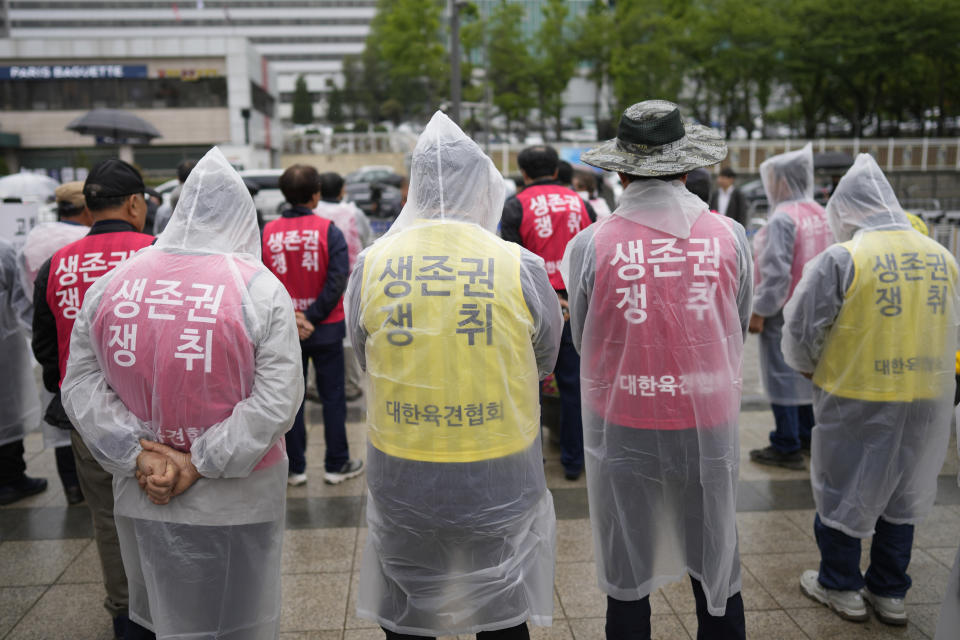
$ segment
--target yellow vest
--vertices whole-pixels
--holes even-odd
[[[506,242],[470,223],[426,221],[380,240],[368,250],[363,267],[360,317],[368,336],[365,347],[367,369],[371,380],[368,408],[369,437],[374,447],[389,455],[407,459],[436,462],[469,462],[502,457],[524,450],[534,441],[539,430],[538,370],[532,346],[533,320],[523,296],[520,275],[520,246]]]
[[[957,280],[957,265],[952,255],[938,243],[911,230],[868,231],[841,245],[852,255],[855,272],[839,315],[827,336],[821,358],[812,378],[818,387],[836,396],[875,402],[905,402],[942,397],[954,384],[953,364],[957,318],[954,303]]]

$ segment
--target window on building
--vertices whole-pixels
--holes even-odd
[[[227,106],[226,78],[213,77],[187,82],[176,79],[145,78],[141,79],[13,80],[0,80],[0,111],[57,110],[81,110],[101,107],[135,109],[168,108],[221,108]]]

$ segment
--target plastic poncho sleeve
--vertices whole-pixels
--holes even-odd
[[[191,451],[193,463],[201,474],[208,478],[248,476],[260,460],[291,426],[302,401],[304,389],[300,348],[292,302],[283,285],[271,275],[261,272],[250,284],[250,295],[260,316],[258,324],[261,335],[255,336],[255,375],[251,395],[237,404],[229,417],[205,431],[193,444]]]
[[[753,312],[764,317],[774,316],[782,309],[789,295],[792,278],[791,272],[796,234],[796,226],[787,214],[774,214],[765,228],[765,241],[757,256],[758,275],[760,279],[755,294]]]
[[[70,341],[70,355],[65,376],[61,387],[63,408],[93,455],[106,471],[117,476],[133,476],[136,466],[136,460],[141,450],[139,439],[156,440],[155,435],[148,425],[133,414],[109,385],[91,342],[91,323],[106,285],[111,279],[111,273],[100,279],[88,290],[82,307],[76,318]]]
[[[581,353],[583,332],[595,280],[596,266],[595,248],[593,239],[597,226],[592,225],[575,236],[568,244],[563,261],[563,268],[569,271],[563,275],[567,289],[572,339],[577,352]]]
[[[261,303],[253,307],[265,317],[257,318],[260,336],[255,336],[255,377],[251,395],[236,405],[228,418],[212,426],[194,442],[191,449],[192,461],[202,476],[209,478],[248,476],[259,461],[289,427],[299,407],[303,392],[302,365],[292,303],[281,284],[263,272],[251,282],[251,299]],[[64,408],[93,454],[105,469],[115,475],[132,475],[140,450],[139,439],[156,440],[154,432],[128,409],[108,384],[91,342],[91,322],[106,286],[111,280],[111,273],[96,282],[88,292],[71,337],[69,366],[62,387]]]
[[[364,212],[354,205],[354,216],[358,235],[362,248],[365,248],[371,245],[373,241],[373,231],[368,218]]]
[[[532,343],[541,381],[554,370],[559,350],[564,321],[556,292],[550,282],[542,258],[523,248],[521,254],[520,279],[524,299],[532,317],[534,329]]]
[[[753,266],[749,244],[744,227],[737,221],[732,227],[737,246],[739,270],[739,284],[736,298],[741,325],[743,337],[746,338],[750,318],[754,305],[754,298],[755,294],[753,285],[754,281]]]
[[[596,259],[593,239],[597,226],[593,224],[575,237],[568,245],[562,268],[570,270],[563,276],[567,286],[572,336],[575,348],[581,353],[583,332],[596,275]],[[738,223],[731,227],[736,242],[739,268],[738,272],[739,280],[737,294],[737,304],[742,331],[745,338],[753,303],[753,270],[748,243],[743,226]]]
[[[805,268],[804,273],[784,311],[785,319],[781,347],[786,363],[795,370],[809,374],[813,373],[820,359],[827,335],[841,311],[847,290],[851,284],[854,276],[852,255],[842,246],[834,245],[812,260]]]
[[[344,309],[346,320],[346,333],[362,371],[366,371],[365,343],[368,334],[363,326],[361,315],[361,290],[363,279],[365,252],[362,252],[358,257],[349,278],[344,297]]]
[[[542,258],[525,249],[521,249],[520,279],[523,296],[532,318],[534,330],[531,339],[537,364],[539,378],[543,379],[553,371],[558,354],[563,326],[563,319],[557,295],[549,281]],[[368,334],[363,326],[360,306],[365,256],[361,253],[350,276],[345,297],[345,312],[348,320],[346,330],[362,369],[366,371],[365,343]]]
[[[9,303],[16,317],[18,325],[25,333],[29,337],[32,332],[32,317],[33,309],[31,296],[26,292],[19,276],[19,260],[14,256],[5,268],[10,269],[9,294]]]

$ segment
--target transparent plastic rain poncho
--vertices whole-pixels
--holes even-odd
[[[5,370],[4,382],[0,387],[0,446],[22,439],[26,433],[35,429],[40,423],[41,408],[33,370],[33,360],[26,336],[22,330],[22,318],[30,303],[20,286],[16,258],[16,251],[12,244],[0,237],[0,359]]]
[[[754,238],[755,280],[754,313],[764,317],[764,327],[759,337],[761,373],[770,403],[790,406],[811,404],[812,398],[812,384],[785,363],[780,348],[783,323],[782,311],[800,279],[804,265],[834,242],[823,208],[813,200],[814,174],[812,146],[808,144],[801,149],[772,157],[761,164],[760,173],[771,211],[766,224]]]
[[[785,312],[783,351],[787,363],[798,371],[813,373],[815,427],[811,444],[811,480],[818,513],[824,523],[857,538],[869,537],[879,516],[894,524],[918,523],[932,506],[948,442],[953,398],[958,305],[956,260],[942,245],[912,229],[884,175],[871,156],[862,153],[838,185],[826,209],[838,242],[809,264]]]
[[[97,281],[87,294],[73,330],[69,363],[62,389],[64,408],[96,459],[114,475],[115,517],[130,589],[130,618],[156,631],[158,638],[237,637],[275,637],[280,627],[280,564],[287,470],[283,436],[291,424],[304,394],[299,345],[291,300],[277,279],[262,265],[255,208],[245,185],[216,148],[205,155],[190,175],[174,215],[158,241]],[[150,503],[133,475],[142,437],[189,452],[203,478],[164,507]]]
[[[443,114],[437,113],[421,135],[413,155],[409,199],[391,230],[362,254],[347,286],[348,330],[368,377],[368,536],[361,567],[357,614],[399,633],[433,636],[506,628],[529,620],[538,625],[551,624],[555,534],[554,504],[545,483],[539,431],[539,381],[554,368],[562,327],[560,307],[540,258],[494,235],[503,200],[503,183],[489,158]]]
[[[678,182],[652,179],[630,182],[612,216],[586,229],[569,243],[563,267],[568,289],[574,345],[580,350],[585,461],[595,553],[601,590],[617,600],[638,600],[687,573],[703,583],[710,614],[723,615],[727,599],[741,590],[735,514],[739,459],[738,428],[743,340],[751,306],[752,274],[744,228],[731,219],[710,213],[705,203]]]
[[[350,270],[354,267],[358,256],[362,249],[370,245],[372,233],[369,221],[366,216],[357,206],[350,202],[340,202],[336,203],[325,201],[321,201],[313,212],[332,221],[343,234],[348,246],[349,262]]]
[[[45,222],[37,225],[28,235],[24,244],[18,251],[17,259],[20,281],[27,303],[27,332],[32,332],[33,299],[34,285],[38,273],[43,264],[59,249],[86,236],[90,229],[85,225],[60,222]],[[50,424],[44,419],[40,423],[45,448],[50,448],[70,445],[70,431]],[[41,406],[47,408],[55,395],[41,386],[39,390]]]

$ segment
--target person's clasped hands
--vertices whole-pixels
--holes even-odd
[[[141,439],[140,441],[143,451],[138,455],[136,463],[136,477],[140,486],[155,505],[167,505],[171,499],[181,494],[191,487],[201,476],[192,462],[189,452],[182,452],[160,443]]]
[[[299,339],[302,341],[308,339],[315,329],[314,325],[308,320],[303,312],[297,311],[295,314]]]

